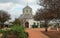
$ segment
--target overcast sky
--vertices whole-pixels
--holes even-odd
[[[15,17],[16,18],[18,17],[22,14],[22,10],[27,4],[28,1],[28,5],[33,9],[33,14],[35,14],[35,11],[41,6],[37,5],[37,0],[0,0],[0,10],[4,10],[9,12],[10,15],[11,13],[11,17],[13,21]]]

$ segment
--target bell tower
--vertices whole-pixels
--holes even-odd
[[[23,14],[32,14],[32,8],[28,6],[28,0],[27,0],[27,4],[26,7],[23,8]]]
[[[32,14],[32,7],[31,9],[28,5],[24,8],[23,9],[23,14]]]

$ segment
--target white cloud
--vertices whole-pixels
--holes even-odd
[[[11,18],[13,19],[20,16],[21,13],[22,15],[22,10],[27,4],[27,0],[18,0],[19,3],[15,3],[10,1],[11,2],[0,3],[0,10],[5,10],[9,12],[10,15],[11,13]],[[36,3],[36,0],[29,0],[28,3],[28,4],[33,10],[34,12],[33,15],[35,12],[39,7]],[[9,0],[7,0],[7,1],[8,1]],[[0,0],[0,2],[1,2],[1,1]]]
[[[35,14],[37,10],[37,9],[42,8],[41,6],[37,5],[30,5],[31,9],[32,7],[33,13],[34,14]]]
[[[0,3],[0,10],[4,10],[3,9],[7,10],[10,6],[12,3]]]
[[[5,10],[9,12],[9,15],[10,13],[13,20],[14,18],[19,16],[20,13],[21,15],[21,11],[23,7],[22,5],[15,3],[0,3],[0,10]]]

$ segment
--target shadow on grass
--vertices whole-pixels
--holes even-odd
[[[56,31],[52,31],[44,32],[46,31],[41,31],[42,33],[50,38],[60,38],[60,32]]]

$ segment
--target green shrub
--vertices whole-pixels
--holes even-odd
[[[0,30],[0,32],[4,33],[3,34],[2,38],[7,38],[8,33],[9,34],[14,34],[18,37],[16,38],[28,38],[28,37],[23,26],[17,25],[15,25],[11,27],[11,29],[6,28],[5,30]],[[12,32],[13,33],[11,33],[11,32]]]
[[[12,27],[11,27],[13,32],[20,38],[25,38],[26,34],[25,36],[25,30],[23,26],[16,25]]]
[[[39,26],[37,25],[36,25],[35,21],[32,26],[32,28],[37,28]]]
[[[40,26],[40,28],[44,28],[45,27],[43,23],[41,23]]]
[[[0,31],[1,34],[3,32],[1,28]]]

